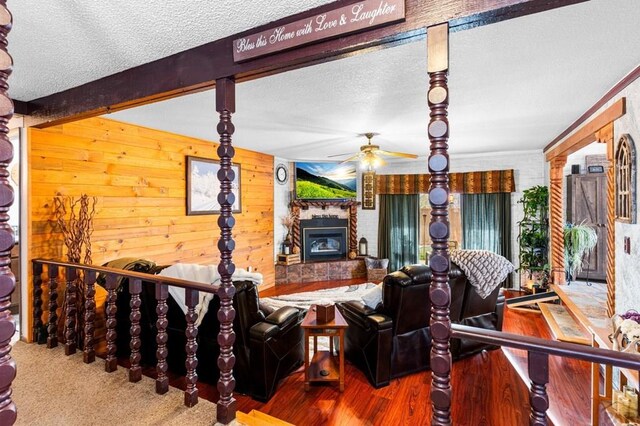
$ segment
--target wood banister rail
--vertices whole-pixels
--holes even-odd
[[[52,348],[58,345],[57,334],[59,304],[57,294],[58,284],[63,270],[67,288],[75,286],[80,278],[84,280],[85,299],[83,353],[83,359],[86,364],[95,361],[94,336],[94,322],[96,315],[95,290],[94,283],[99,273],[105,276],[104,286],[107,293],[105,305],[106,325],[106,347],[105,372],[117,371],[116,342],[117,336],[116,303],[119,277],[129,279],[128,291],[131,296],[129,320],[131,321],[130,332],[130,355],[129,382],[138,382],[142,377],[141,359],[141,313],[143,282],[155,286],[156,311],[157,317],[155,322],[158,332],[155,340],[158,345],[156,351],[157,364],[156,393],[163,394],[168,391],[167,362],[168,351],[166,345],[168,338],[167,332],[168,292],[169,285],[185,289],[187,312],[185,316],[187,327],[185,331],[187,359],[185,365],[187,372],[186,380],[187,386],[184,395],[185,406],[193,406],[198,403],[197,378],[197,329],[196,325],[197,315],[195,308],[199,301],[199,291],[214,294],[219,293],[219,286],[126,270],[45,259],[32,259],[34,296],[33,319],[33,329],[38,343],[47,343],[47,347]],[[69,356],[76,352],[77,337],[75,332],[77,319],[68,317],[75,314],[75,300],[73,308],[67,302],[64,328],[65,344],[65,354]],[[42,285],[47,286],[49,291],[48,318],[46,326],[42,319]],[[83,271],[82,277],[77,271]]]
[[[600,364],[610,364],[617,367],[635,370],[640,370],[640,354],[634,354],[626,352],[616,352],[611,350],[571,343],[552,341],[539,338],[476,328],[462,325],[452,324],[452,338],[467,339],[479,342],[529,351],[544,353],[555,356],[573,358]]]
[[[528,373],[531,381],[530,394],[530,402],[531,408],[530,425],[547,425],[546,411],[549,407],[549,398],[546,391],[546,386],[549,380],[548,363],[549,355],[571,358],[628,369],[640,371],[640,354],[627,353],[570,343],[551,341],[535,337],[525,336],[460,325],[452,324],[451,329],[451,338],[466,339],[478,342],[524,350],[528,351]]]
[[[197,282],[155,275],[151,275],[146,273],[131,271],[113,268],[90,265],[65,262],[54,260],[37,258],[32,260],[33,265],[43,265],[61,267],[71,267],[77,270],[90,271],[95,271],[96,273],[111,274],[124,278],[135,279],[140,279],[146,282],[150,282],[157,285],[161,283],[181,288],[201,291],[208,293],[216,294],[219,286],[214,286]]]

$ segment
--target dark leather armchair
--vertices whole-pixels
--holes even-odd
[[[348,359],[363,371],[374,387],[388,386],[390,379],[428,369],[431,344],[429,329],[430,312],[429,293],[431,270],[427,265],[410,265],[386,276],[383,282],[383,301],[374,310],[359,302],[345,302],[336,304],[349,324],[345,339],[345,353]],[[451,299],[450,315],[453,322],[497,330],[501,330],[504,300],[498,287],[488,298],[483,299],[478,296],[462,271],[453,264],[450,273]],[[465,341],[453,340],[451,349],[454,360],[492,347]]]
[[[233,305],[236,312],[233,327],[236,336],[233,348],[235,359],[233,372],[236,383],[235,391],[247,394],[260,401],[267,401],[274,393],[280,380],[303,364],[303,331],[300,326],[305,311],[291,307],[283,307],[269,314],[260,310],[257,287],[252,281],[238,281],[233,283],[236,289]],[[198,329],[197,372],[200,381],[216,384],[220,375],[217,363],[220,350],[217,339],[220,326],[217,317],[220,302],[218,297],[214,297]],[[176,374],[186,374],[185,328],[187,324],[183,311],[170,295],[167,300],[168,340],[167,344],[169,369]],[[156,311],[155,287],[153,283],[143,282],[142,300],[140,325],[142,345],[141,350],[142,364],[155,365],[156,337]],[[128,356],[129,322],[129,295],[125,284],[118,298],[118,356]],[[159,273],[164,267],[154,267],[148,273]]]

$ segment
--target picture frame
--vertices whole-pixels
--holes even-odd
[[[604,166],[600,165],[590,165],[586,168],[588,169],[588,173],[604,173]]]
[[[220,214],[220,206],[217,199],[220,190],[220,183],[217,176],[220,166],[219,160],[213,159],[190,156],[186,156],[186,216],[197,215]],[[232,182],[232,191],[235,196],[235,200],[232,207],[232,213],[241,213],[241,165],[233,162],[232,166],[235,176]]]
[[[375,205],[376,198],[375,189],[375,171],[366,171],[362,173],[362,201],[361,208],[364,210],[375,210],[376,206]]]

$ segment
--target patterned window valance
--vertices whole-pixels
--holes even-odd
[[[494,193],[515,192],[514,170],[510,169],[508,170],[457,173],[451,173],[449,185],[451,193],[477,194],[482,193]],[[376,194],[405,194],[428,193],[429,185],[429,174],[405,174],[401,175],[376,175]]]

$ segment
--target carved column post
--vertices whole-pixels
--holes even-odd
[[[294,218],[294,221],[292,229],[293,247],[293,253],[301,253],[301,245],[300,238],[301,240],[300,231],[300,207],[296,205],[291,205],[291,211]]]
[[[85,289],[84,336],[83,361],[86,363],[91,363],[95,361],[94,335],[95,327],[96,304],[95,301],[95,289],[96,271],[85,271],[84,274]]]
[[[431,312],[430,327],[432,338],[432,347],[430,357],[432,373],[431,402],[432,406],[432,425],[451,425],[451,391],[450,376],[451,366],[450,339],[451,327],[450,314],[449,261],[448,241],[449,237],[448,203],[449,191],[449,166],[448,145],[449,127],[447,113],[449,100],[447,80],[448,68],[448,37],[449,29],[447,23],[427,28],[427,56],[430,85],[427,97],[430,110],[430,122],[428,128],[430,144],[430,154],[428,163],[430,172],[429,200],[432,208],[429,230],[433,249],[429,262],[432,272],[432,278],[430,288]]]
[[[32,270],[33,272],[33,333],[34,341],[39,344],[42,344],[46,342],[46,329],[43,323],[42,318],[43,311],[42,306],[43,302],[42,297],[42,279],[43,267],[41,263],[35,263],[34,261]]]
[[[49,289],[49,314],[48,327],[47,348],[52,348],[57,347],[58,343],[57,332],[58,317],[57,312],[58,307],[57,300],[58,295],[57,288],[58,266],[48,265]]]
[[[607,225],[606,268],[607,298],[607,316],[612,317],[615,313],[615,214],[615,199],[616,195],[615,185],[614,124],[612,122],[595,133],[599,143],[606,143],[607,149],[608,170],[606,174],[607,180],[607,216],[606,227]]]
[[[185,303],[187,307],[187,311],[185,317],[187,324],[185,329],[186,343],[185,347],[187,356],[185,361],[186,373],[186,387],[184,395],[184,402],[186,407],[191,407],[197,404],[198,400],[198,390],[196,386],[198,376],[196,370],[198,364],[197,353],[198,346],[197,339],[198,329],[195,325],[198,315],[195,310],[199,300],[199,291],[191,289],[185,289]]]
[[[105,310],[106,316],[106,346],[105,369],[106,372],[112,372],[117,370],[117,360],[116,356],[117,348],[116,344],[117,334],[116,328],[117,324],[116,314],[117,312],[117,294],[116,290],[117,284],[117,277],[112,274],[107,274],[105,284],[107,292],[106,306]]]
[[[218,221],[221,234],[218,245],[221,254],[218,269],[221,279],[221,283],[217,294],[221,300],[218,315],[220,322],[220,328],[218,339],[220,346],[220,354],[218,360],[220,375],[217,387],[220,394],[220,398],[217,404],[217,421],[224,424],[228,424],[236,418],[236,401],[233,397],[233,391],[235,387],[235,380],[233,376],[233,368],[235,361],[233,346],[235,339],[233,324],[235,313],[232,303],[235,291],[231,278],[235,270],[235,266],[232,260],[232,253],[235,247],[235,242],[232,237],[232,229],[235,223],[232,213],[232,206],[236,198],[231,190],[231,184],[235,176],[231,164],[235,153],[232,143],[232,135],[235,129],[231,117],[235,110],[235,81],[231,78],[216,79],[216,108],[220,117],[217,128],[220,138],[220,144],[217,151],[220,161],[220,168],[218,172],[218,178],[220,182],[220,191],[218,198],[220,205],[220,214]]]
[[[348,258],[353,260],[357,256],[358,250],[357,225],[357,203],[354,202],[349,208],[350,219],[349,222],[349,229],[350,233],[349,238],[349,249]]]
[[[156,283],[155,294],[157,302],[156,311],[157,316],[156,327],[158,332],[156,338],[157,348],[156,353],[157,363],[156,370],[157,374],[156,383],[156,393],[161,394],[168,392],[168,388],[169,382],[166,373],[168,369],[168,365],[166,359],[168,354],[168,350],[166,346],[168,339],[168,335],[166,331],[168,324],[167,316],[168,308],[167,302],[168,294],[168,287],[166,284]],[[189,379],[187,376],[187,388],[189,385]],[[189,334],[187,330],[187,335]]]
[[[564,177],[563,169],[566,163],[567,156],[559,155],[550,160],[550,164],[551,168],[550,173],[550,223],[551,245],[551,254],[550,258],[551,262],[552,280],[554,284],[563,284],[565,280],[564,253],[564,224],[563,181]]]
[[[76,345],[77,305],[77,293],[78,289],[77,284],[77,272],[75,268],[65,268],[66,287],[65,292],[66,306],[64,330],[65,348],[65,354],[68,356],[76,353]]]
[[[15,241],[12,228],[7,224],[9,218],[8,211],[14,200],[14,194],[8,180],[9,174],[7,169],[13,157],[13,148],[8,136],[8,123],[13,114],[13,104],[7,93],[8,89],[7,79],[11,73],[13,61],[11,57],[7,52],[7,35],[12,25],[12,16],[6,6],[6,0],[0,0],[0,424],[12,425],[16,419],[16,407],[11,398],[11,385],[16,373],[16,365],[10,354],[11,348],[10,341],[15,332],[15,324],[10,311],[10,299],[15,287],[15,278],[10,269],[10,253]]]
[[[131,322],[130,329],[130,347],[131,351],[130,356],[129,381],[132,382],[137,382],[141,380],[142,376],[142,370],[140,365],[141,357],[140,351],[141,345],[141,338],[140,340],[141,328],[140,323],[141,317],[141,313],[140,309],[141,305],[141,301],[142,283],[141,279],[129,279],[129,291],[131,296],[130,305],[131,310],[130,313],[129,318]]]

